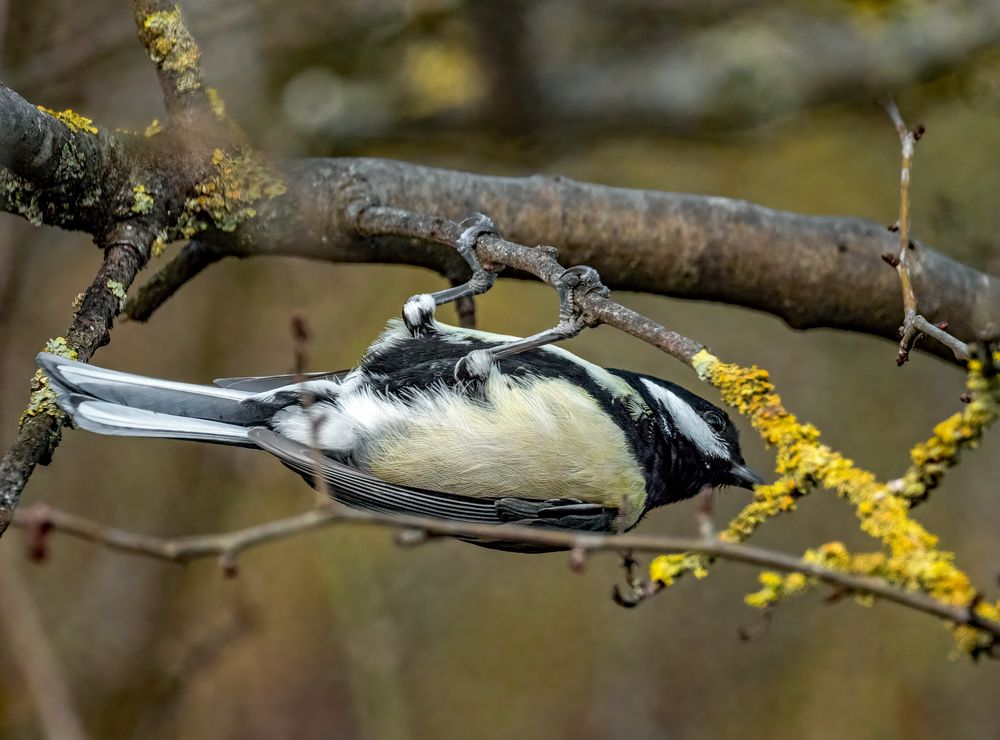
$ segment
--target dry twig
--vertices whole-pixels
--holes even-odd
[[[424,532],[426,536],[408,544],[417,545],[443,538],[465,537],[528,543],[568,550],[577,558],[599,552],[699,553],[713,557],[791,573],[800,573],[850,593],[867,594],[958,624],[973,626],[1000,639],[1000,624],[984,620],[968,608],[953,607],[918,592],[908,591],[881,580],[837,571],[788,555],[756,547],[700,538],[634,535],[602,535],[542,529],[516,525],[487,525],[355,510],[337,505],[322,506],[295,516],[228,533],[171,538],[163,538],[135,533],[107,526],[67,512],[36,504],[15,514],[14,527],[47,533],[58,532],[121,552],[179,563],[214,557],[226,566],[247,550],[294,535],[337,525],[367,525]]]
[[[934,324],[918,313],[918,305],[912,277],[912,263],[917,248],[910,236],[910,188],[914,149],[925,130],[920,124],[912,130],[906,125],[894,101],[890,99],[884,106],[898,133],[901,145],[900,205],[898,222],[893,227],[899,234],[899,247],[897,255],[883,254],[883,259],[896,269],[899,277],[904,309],[904,317],[900,332],[900,341],[897,356],[897,365],[901,366],[907,361],[911,350],[921,335],[926,335],[947,346],[958,360],[967,360],[971,357],[968,345],[947,332],[945,322]]]

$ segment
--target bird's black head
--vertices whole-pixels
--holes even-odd
[[[654,506],[691,497],[705,486],[735,486],[748,489],[766,482],[746,465],[740,449],[738,433],[729,416],[721,409],[678,385],[648,376],[636,376],[634,383],[653,412],[664,452],[656,480],[651,481],[649,506]]]

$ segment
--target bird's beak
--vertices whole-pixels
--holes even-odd
[[[747,466],[742,464],[733,464],[730,473],[731,478],[737,486],[750,490],[752,490],[754,486],[766,484],[766,480],[753,470]]]

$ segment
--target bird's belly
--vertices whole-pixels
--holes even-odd
[[[558,380],[539,380],[525,386],[499,375],[487,383],[485,403],[452,391],[435,392],[408,402],[404,413],[399,409],[385,417],[392,421],[367,427],[369,431],[353,450],[358,463],[389,482],[477,497],[571,498],[621,509],[625,525],[631,527],[641,514],[645,503],[645,479],[623,432],[589,394],[573,384]],[[342,410],[350,414],[349,402]]]

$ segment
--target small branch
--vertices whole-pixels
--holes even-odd
[[[900,205],[898,222],[895,227],[899,235],[899,249],[895,259],[886,259],[896,270],[899,278],[904,310],[903,324],[900,329],[900,340],[896,364],[900,366],[907,362],[911,350],[921,334],[927,334],[951,349],[957,360],[969,360],[970,354],[968,346],[948,333],[940,326],[933,325],[918,313],[918,303],[912,280],[911,263],[916,247],[910,236],[910,188],[913,159],[916,144],[925,131],[921,125],[912,130],[907,127],[894,101],[890,99],[884,106],[898,134],[901,146]]]
[[[483,538],[498,541],[528,543],[583,553],[614,552],[695,553],[791,573],[800,573],[850,592],[868,594],[958,624],[972,626],[1000,639],[1000,624],[982,618],[966,608],[954,607],[917,592],[904,590],[881,580],[832,570],[792,556],[756,547],[713,540],[660,536],[586,534],[514,525],[475,524],[421,517],[389,515],[332,505],[325,505],[299,515],[228,533],[174,538],[160,538],[109,527],[70,513],[44,506],[30,507],[15,514],[14,526],[37,531],[58,532],[121,552],[179,563],[214,557],[228,561],[255,547],[299,534],[339,524],[375,526],[423,532],[429,536],[419,542],[427,542],[442,538]]]
[[[918,314],[913,321],[913,327],[916,332],[929,336],[950,349],[958,361],[967,361],[971,356],[971,349],[968,344],[958,339],[946,331],[947,323],[933,324],[923,316]]]
[[[200,50],[181,18],[180,8],[171,0],[132,0],[139,38],[156,67],[167,110],[171,117],[187,123],[200,117],[208,118],[211,114],[211,104],[205,88],[200,62]]]
[[[112,325],[122,307],[122,291],[126,291],[147,259],[152,237],[129,224],[123,224],[109,237],[102,264],[94,280],[84,294],[83,300],[63,341],[66,350],[74,352],[77,359],[87,362],[97,349],[108,342]],[[59,441],[65,416],[55,404],[47,387],[39,381],[35,385],[31,401],[12,444],[0,461],[0,537],[5,532],[22,492],[36,465],[48,463]]]

